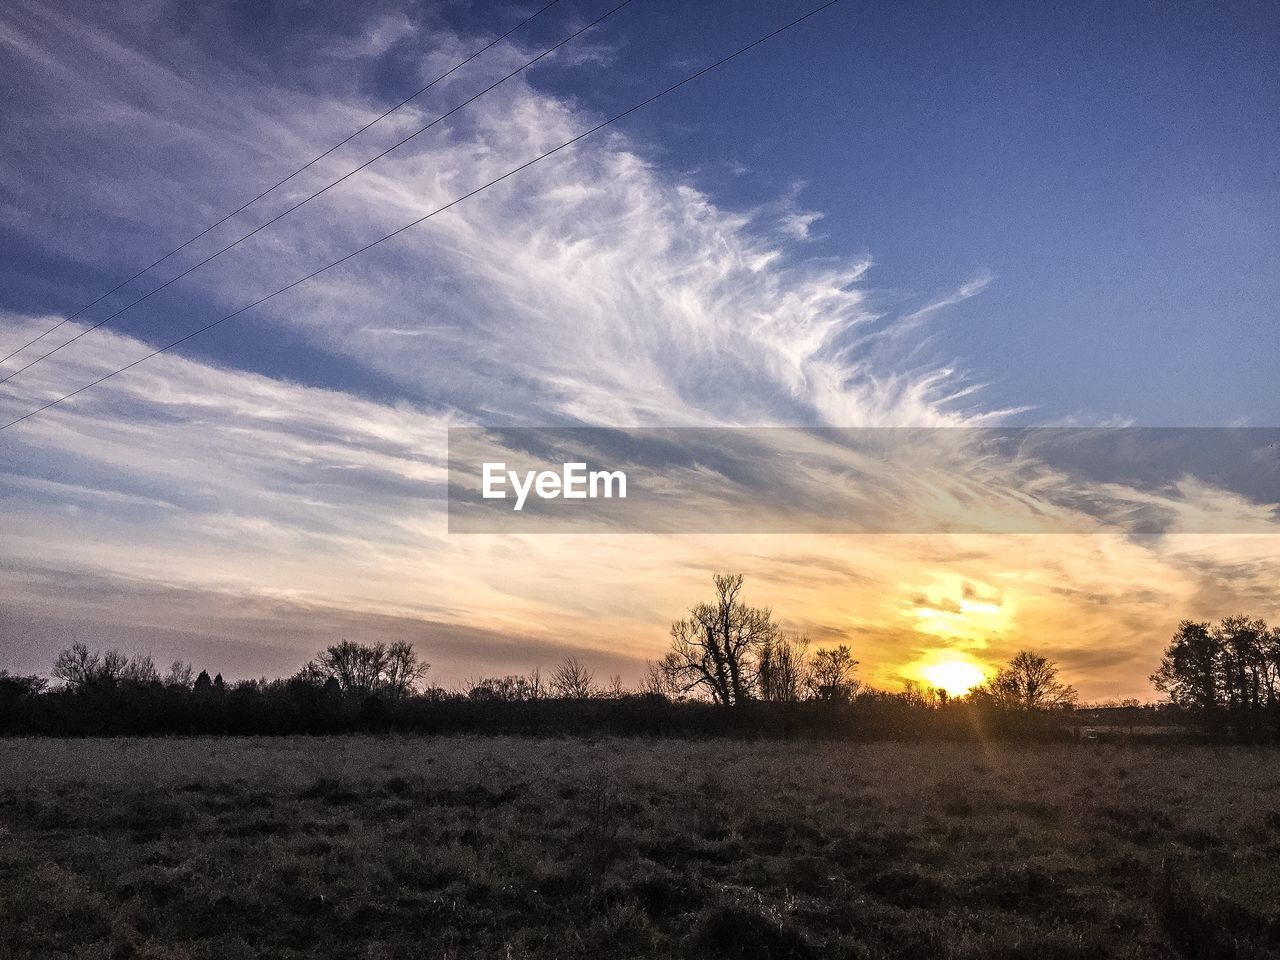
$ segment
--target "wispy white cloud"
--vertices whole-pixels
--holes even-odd
[[[989,271],[985,271],[962,284],[952,293],[938,299],[908,314],[899,321],[898,329],[914,327],[946,308],[965,301],[981,293],[996,278]]]
[[[813,224],[822,219],[822,213],[810,211],[808,212],[795,212],[784,215],[779,221],[783,232],[797,240],[809,239]]]

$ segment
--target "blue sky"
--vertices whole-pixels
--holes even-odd
[[[1035,405],[1029,420],[1129,418],[1143,424],[1275,423],[1280,411],[1272,359],[1280,353],[1280,166],[1275,161],[1280,112],[1274,53],[1280,43],[1280,21],[1271,5],[1087,3],[1062,5],[910,3],[838,7],[817,27],[782,41],[757,67],[723,75],[638,122],[647,134],[663,141],[673,162],[693,168],[720,154],[751,166],[744,183],[715,179],[716,195],[752,201],[795,182],[805,183],[799,201],[824,215],[814,228],[816,252],[837,255],[865,249],[877,263],[868,281],[889,303],[911,303],[988,272],[995,277],[983,295],[949,312],[936,331],[940,347],[988,382],[994,405]],[[689,34],[713,38],[718,18],[707,4]],[[770,5],[749,5],[753,28]],[[699,128],[670,135],[682,118]]]
[[[863,5],[843,4],[625,124],[649,158],[688,177],[725,208],[749,209],[784,195],[816,214],[810,256],[870,256],[869,291],[888,313],[907,312],[973,279],[992,278],[982,295],[948,310],[931,331],[939,354],[989,385],[985,397],[993,407],[1031,406],[1026,422],[1123,420],[1154,425],[1266,424],[1280,417],[1271,361],[1280,346],[1276,310],[1280,243],[1280,178],[1274,158],[1280,103],[1271,60],[1280,32],[1269,5],[1078,4],[1052,9],[1006,3],[966,9],[943,4]],[[798,3],[736,3],[731,18],[717,4],[688,5],[638,0],[566,52],[608,49],[608,62],[557,63],[533,74],[538,86],[605,114],[808,7]],[[187,44],[229,63],[320,94],[334,75],[315,62],[314,46],[360,35],[369,20],[324,4],[284,8],[263,20],[260,5],[125,21],[132,39],[178,67]],[[69,264],[12,235],[4,305],[72,308],[128,266],[89,254]],[[394,44],[376,63],[356,66],[339,82],[385,104],[414,86],[416,38]],[[560,38],[564,24],[596,15],[609,5],[566,1],[520,35],[531,47]],[[516,7],[445,5],[439,20],[477,33],[516,22]],[[95,240],[114,239],[111,222],[46,185],[46,213],[93,222]],[[47,123],[38,155],[19,156],[18,165],[77,152],[76,131]],[[181,159],[141,143],[128,145],[131,158],[181,179]],[[223,171],[228,185],[255,186],[282,167]],[[9,107],[24,115],[28,93],[19,82],[9,87]],[[184,103],[155,104],[159,116],[180,124]],[[56,90],[33,107],[57,112]],[[158,215],[153,223],[163,236],[175,225]],[[138,257],[160,247],[139,243]]]
[[[459,671],[506,668],[558,649],[590,650],[606,668],[634,672],[711,567],[733,563],[795,605],[796,627],[864,646],[883,683],[954,642],[964,655],[998,656],[1025,631],[1075,618],[1056,653],[1082,671],[1123,662],[1144,677],[1162,624],[1101,610],[1095,598],[1129,590],[1154,612],[1262,602],[1275,575],[1263,543],[952,547],[843,540],[783,545],[648,542],[644,549],[447,540],[439,528],[444,429],[453,424],[964,426],[995,424],[1265,425],[1277,423],[1277,86],[1271,62],[1280,30],[1268,5],[1031,5],[857,4],[847,0],[595,139],[75,402],[0,435],[7,629],[29,668],[68,638],[145,636],[174,654],[236,642],[241,671],[280,670],[338,629],[447,636]],[[338,139],[532,10],[513,4],[16,4],[0,14],[4,181],[0,185],[0,336],[6,353]],[[564,51],[222,258],[0,388],[5,419],[247,302],[447,201],[810,8],[805,2],[685,4],[636,0]],[[131,289],[145,290],[432,118],[611,6],[563,0],[516,37]],[[809,565],[832,571],[823,591],[864,584],[868,596],[1009,593],[998,619],[964,629],[939,620],[922,636],[916,609],[843,607],[786,574]],[[1093,612],[1028,599],[1052,585]],[[1090,649],[1089,632],[1123,638],[1115,650]]]
[[[1060,5],[908,3],[837,7],[826,24],[781,42],[777,61],[713,80],[688,98],[701,129],[675,140],[671,157],[691,166],[720,150],[754,167],[747,190],[776,190],[793,180],[804,182],[800,201],[825,215],[814,230],[821,253],[868,250],[877,264],[868,281],[888,299],[924,297],[986,271],[995,276],[989,288],[939,322],[939,345],[991,383],[992,403],[1036,406],[1032,419],[1123,417],[1146,424],[1274,423],[1280,414],[1271,361],[1279,352],[1280,166],[1275,163],[1280,107],[1274,53],[1280,43],[1280,22],[1270,5],[1088,3]],[[671,103],[661,111],[670,119],[686,105]],[[715,34],[710,15],[696,32]]]

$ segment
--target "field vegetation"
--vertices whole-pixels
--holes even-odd
[[[1181,745],[782,742],[726,740],[350,736],[332,738],[0,739],[0,956],[7,958],[506,958],[537,957],[878,958],[1263,958],[1280,953],[1280,767],[1275,747]]]

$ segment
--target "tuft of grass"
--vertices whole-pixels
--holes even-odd
[[[878,898],[897,907],[906,908],[936,907],[949,899],[948,890],[936,879],[918,868],[904,869],[895,868],[883,871],[870,878],[864,887],[867,891]]]
[[[1171,946],[1183,957],[1196,960],[1261,960],[1275,957],[1280,951],[1280,922],[1273,910],[1269,915],[1249,908],[1205,886],[1202,880],[1166,868],[1154,896],[1155,906],[1161,928]]]
[[[300,797],[305,800],[320,800],[327,804],[336,805],[352,803],[360,799],[359,794],[339,780],[328,776],[322,776],[315,779],[310,786],[301,792]]]
[[[737,903],[720,903],[705,909],[698,917],[692,935],[693,954],[698,957],[743,960],[806,960],[820,955],[802,932],[773,914],[765,912],[756,907]]]

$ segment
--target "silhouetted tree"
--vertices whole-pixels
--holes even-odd
[[[85,644],[78,642],[59,653],[52,670],[53,676],[64,683],[68,688],[79,689],[94,686],[110,686],[120,682],[139,684],[160,683],[160,676],[150,655],[138,655],[131,659],[118,650],[110,649],[104,652],[90,651]]]
[[[529,674],[522,678],[522,685],[525,695],[524,699],[532,701],[543,699],[547,694],[546,683],[543,681],[540,668],[535,667]]]
[[[810,695],[815,699],[827,701],[848,702],[857,691],[857,683],[853,676],[858,662],[852,655],[848,646],[843,644],[831,648],[819,649],[811,658],[808,680]]]
[[[671,625],[672,649],[660,663],[672,688],[682,695],[695,691],[705,692],[715,702],[725,705],[739,704],[751,698],[757,681],[760,654],[767,644],[776,642],[780,633],[770,609],[745,606],[739,599],[744,576],[717,573],[712,578],[718,595],[715,604],[702,603],[691,608],[689,617]]]
[[[1181,706],[1194,708],[1208,715],[1216,714],[1221,703],[1223,650],[1209,623],[1184,620],[1180,624],[1164,654],[1159,668],[1150,678],[1157,690],[1165,694],[1171,702]]]
[[[598,691],[601,696],[610,699],[620,699],[628,696],[630,692],[623,683],[621,676],[617,674],[611,675],[607,684],[602,690]]]
[[[757,679],[758,696],[762,700],[772,702],[796,702],[802,698],[808,686],[811,668],[808,652],[809,640],[804,636],[793,638],[779,632],[776,637],[768,638],[761,644],[758,660]]]
[[[47,681],[39,676],[31,675],[14,675],[5,670],[0,670],[0,685],[7,691],[11,691],[16,695],[28,695],[41,693],[47,685]]]
[[[1258,736],[1269,726],[1273,734],[1280,731],[1280,630],[1271,630],[1263,620],[1242,615],[1226,617],[1214,626],[1207,622],[1182,621],[1165,651],[1159,669],[1150,677],[1155,686],[1172,704],[1192,710],[1211,733],[1224,733],[1229,725],[1237,735]]]
[[[430,665],[420,660],[412,644],[406,641],[396,641],[387,648],[387,662],[384,671],[383,688],[392,700],[398,700],[415,692],[417,686],[427,673]]]
[[[0,671],[0,701],[11,702],[21,697],[37,695],[44,691],[48,682],[39,676],[30,676],[14,675],[6,671]]]
[[[331,680],[335,681],[344,696],[363,700],[375,694],[397,700],[412,692],[430,666],[420,661],[412,645],[406,641],[399,641],[388,646],[382,643],[365,644],[344,640],[327,648],[300,671],[296,679],[315,685],[322,685]]]
[[[548,681],[549,688],[555,696],[567,699],[588,699],[596,693],[592,672],[580,661],[573,657],[566,657],[551,674]]]
[[[468,699],[480,701],[514,702],[535,701],[545,696],[546,691],[539,671],[535,669],[528,676],[514,675],[483,678],[465,683],[462,692]]]
[[[91,652],[85,644],[78,642],[58,654],[51,671],[54,678],[73,688],[79,688],[89,685],[98,679],[101,666],[101,656],[96,652]]]
[[[640,689],[643,694],[654,697],[659,697],[669,700],[677,700],[682,697],[682,693],[674,682],[674,671],[668,668],[666,661],[674,655],[669,654],[663,660],[655,661],[646,661],[645,671],[641,683]]]
[[[182,689],[191,689],[193,684],[194,670],[191,664],[180,661],[174,661],[164,679],[164,685]]]
[[[1228,710],[1243,733],[1256,734],[1263,718],[1264,707],[1274,699],[1274,687],[1268,661],[1269,632],[1265,621],[1241,615],[1225,617],[1214,631],[1223,652],[1223,677]]]
[[[28,698],[35,697],[44,691],[47,684],[43,678],[36,676],[27,676],[13,675],[5,671],[0,671],[0,729],[4,726],[20,703]]]
[[[347,639],[326,648],[321,654],[307,664],[299,675],[301,679],[325,683],[330,680],[336,681],[341,692],[346,696],[363,699],[373,692],[387,665],[387,650],[383,643],[365,645]]]
[[[161,682],[161,677],[152,657],[149,653],[135,656],[124,663],[119,673],[119,679],[128,682],[138,684],[157,684]],[[114,651],[108,651],[104,658],[111,656]]]
[[[193,691],[198,695],[204,696],[210,694],[213,688],[213,684],[206,670],[202,669],[194,682]]]
[[[897,696],[914,708],[931,709],[944,705],[949,699],[947,692],[928,683],[914,680],[905,680],[903,684],[903,691]],[[1006,706],[1020,706],[1020,704],[1010,704]]]
[[[985,692],[1001,706],[1019,708],[1029,711],[1069,706],[1075,703],[1077,697],[1075,689],[1058,681],[1058,667],[1050,660],[1029,650],[1022,650],[1017,653],[1001,671],[986,685]]]

